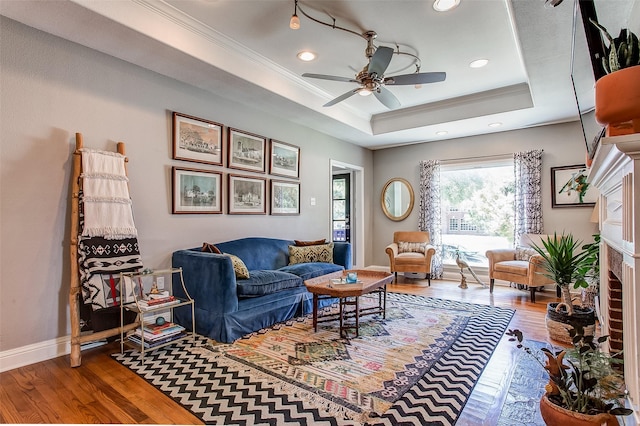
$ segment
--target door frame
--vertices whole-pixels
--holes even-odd
[[[352,248],[353,262],[353,267],[364,268],[365,259],[364,230],[365,226],[364,213],[364,168],[360,166],[355,165],[336,160],[330,159],[330,174],[332,179],[334,174],[344,174],[349,173],[351,176],[351,189],[350,236]],[[329,203],[329,218],[332,218],[332,203]],[[329,199],[332,199],[332,185],[329,185]],[[332,224],[329,222],[329,235],[332,235]]]

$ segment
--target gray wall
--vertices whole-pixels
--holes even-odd
[[[419,215],[419,164],[421,160],[434,159],[443,160],[469,157],[498,155],[534,149],[544,149],[542,178],[544,230],[548,233],[568,231],[584,241],[592,241],[591,235],[597,231],[597,226],[589,222],[593,208],[551,208],[551,182],[550,167],[585,164],[585,146],[579,122],[567,123],[458,139],[427,143],[375,151],[374,156],[374,171],[373,189],[377,203],[374,207],[373,223],[375,231],[372,238],[373,264],[380,265],[388,265],[388,257],[383,250],[392,241],[394,230],[417,230]],[[413,186],[416,197],[414,209],[408,218],[400,222],[390,221],[383,213],[379,204],[379,196],[386,182],[393,177],[401,177],[407,179]]]
[[[329,237],[330,158],[363,167],[366,192],[365,205],[372,205],[368,197],[372,183],[372,153],[367,150],[241,105],[95,51],[33,29],[0,17],[1,91],[1,212],[0,352],[69,335],[69,251],[71,155],[75,145],[75,132],[82,132],[87,148],[113,150],[117,141],[126,142],[131,193],[143,260],[146,267],[155,268],[169,267],[172,250],[201,245],[203,241],[218,242],[245,236],[265,236],[302,239]],[[171,159],[171,110],[216,121],[226,125],[301,146],[301,216],[171,215],[171,165],[229,172],[221,168]],[[367,210],[364,229],[371,231],[371,213]],[[310,206],[310,197],[316,197],[317,205]]]

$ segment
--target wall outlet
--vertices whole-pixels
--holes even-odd
[[[157,289],[162,290],[165,288],[165,282],[164,277],[160,276],[156,278]]]
[[[315,206],[316,204],[316,199],[315,197],[311,197],[310,200],[310,204],[311,206]]]

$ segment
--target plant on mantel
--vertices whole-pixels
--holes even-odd
[[[607,29],[591,18],[590,22],[597,27],[610,43],[606,48],[605,55],[602,60],[604,70],[608,74],[633,66],[640,65],[640,46],[638,38],[635,34],[627,29],[621,29],[618,37],[613,38],[607,30]]]

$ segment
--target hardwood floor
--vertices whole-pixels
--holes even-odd
[[[68,356],[61,357],[5,372],[0,374],[0,423],[92,423],[203,424],[200,420],[132,372],[111,359],[110,354],[120,350],[119,344],[114,343],[82,352],[82,366],[70,369]],[[398,283],[390,286],[389,291],[421,295],[510,308],[515,309],[515,314],[508,328],[520,328],[530,340],[548,341],[544,321],[547,302],[557,301],[555,291],[551,289],[536,294],[536,304],[530,302],[528,292],[497,285],[493,293],[470,281],[466,290],[459,289],[457,282],[432,280],[432,286],[428,286],[426,280],[409,280],[399,277]],[[499,417],[510,378],[509,373],[515,351],[512,343],[503,338],[491,359],[458,420],[457,426],[495,425]]]

